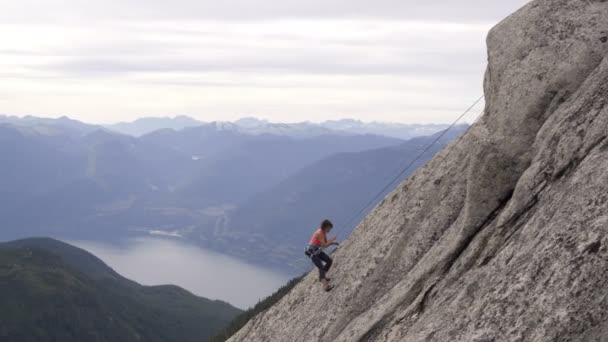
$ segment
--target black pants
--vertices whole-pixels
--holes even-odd
[[[319,270],[319,280],[321,280],[325,279],[325,276],[331,267],[333,261],[326,253],[322,252],[319,253],[311,257],[313,263]]]

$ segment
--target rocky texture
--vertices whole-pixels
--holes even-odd
[[[322,292],[314,271],[277,304],[250,322],[230,341],[606,341],[608,332],[608,113],[608,0],[536,0],[495,27],[488,36],[489,64],[485,80],[486,114],[460,141],[446,149],[406,181],[369,215],[334,255],[336,262],[331,275],[339,284],[330,295]]]

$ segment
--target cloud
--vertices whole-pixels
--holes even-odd
[[[460,1],[326,1],[269,1],[253,0],[199,1],[182,0],[171,2],[131,0],[127,1],[23,0],[18,2],[6,1],[0,14],[0,40],[3,44],[0,54],[0,92],[11,95],[0,100],[0,111],[16,113],[68,113],[83,120],[100,122],[128,120],[143,114],[160,115],[187,113],[207,120],[235,118],[245,113],[280,121],[351,117],[367,120],[427,121],[451,121],[449,108],[457,111],[479,95],[485,66],[485,34],[497,20],[523,4],[520,0],[495,2],[472,0]],[[429,115],[422,120],[418,114],[426,107]]]
[[[310,0],[306,1],[296,0],[225,0],[221,1],[199,0],[152,1],[148,0],[114,0],[98,1],[76,0],[22,0],[17,2],[5,0],[3,6],[3,12],[0,17],[5,20],[52,20],[56,18],[61,20],[82,18],[143,20],[172,19],[217,20],[273,20],[285,18],[368,18],[411,20],[423,19],[455,22],[463,21],[495,22],[526,2],[521,0],[489,1],[485,0],[466,0],[462,1],[434,0],[421,1],[417,0]]]
[[[62,38],[45,37],[46,42],[55,40],[59,43],[43,52],[10,50],[7,55],[18,55],[14,60],[35,59],[38,63],[24,66],[36,70],[65,73],[70,77],[113,76],[118,74],[184,72],[217,72],[318,74],[405,75],[440,75],[459,74],[478,71],[479,64],[483,62],[484,54],[477,49],[490,25],[482,25],[366,20],[285,20],[280,22],[264,23],[251,22],[238,24],[219,22],[191,25],[187,23],[149,23],[144,26],[131,26],[124,35],[113,31],[98,32],[96,41],[89,41],[89,32],[73,29],[70,46],[61,45]]]

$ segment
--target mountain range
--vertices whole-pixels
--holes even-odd
[[[180,130],[186,128],[200,126],[204,124],[204,122],[183,115],[171,117],[143,117],[131,122],[123,122],[107,125],[105,127],[113,131],[133,136],[141,136],[153,132],[157,130],[166,129]]]
[[[396,172],[434,140],[435,136],[421,137],[408,141],[385,136],[369,134],[346,134],[332,130],[317,134],[267,133],[253,132],[260,120],[242,119],[238,125],[249,127],[249,133],[232,123],[212,123],[179,129],[166,128],[138,137],[117,133],[107,128],[83,123],[66,118],[50,119],[2,117],[0,125],[0,158],[4,166],[0,171],[0,212],[7,227],[0,234],[1,239],[10,239],[37,236],[92,240],[115,241],[130,237],[153,234],[177,238],[263,264],[255,248],[260,236],[275,236],[282,241],[273,266],[287,269],[295,274],[301,270],[292,263],[300,257],[294,252],[310,229],[323,217],[331,217],[340,225],[346,225],[346,215],[355,211]],[[455,127],[414,166],[417,167],[464,130],[465,126]]]
[[[15,116],[0,115],[0,124],[8,124],[15,127],[29,132],[30,133],[38,133],[47,136],[57,136],[66,135],[72,137],[79,137],[90,133],[103,128],[101,126],[88,124],[75,120],[71,119],[67,116],[63,116],[58,118],[44,118],[33,116],[25,116],[21,117]]]
[[[114,235],[119,230],[162,227],[166,224],[179,225],[194,224],[206,208],[237,205],[256,193],[279,182],[306,165],[339,152],[354,152],[399,144],[398,139],[370,135],[338,136],[325,135],[309,139],[295,139],[286,136],[264,135],[248,135],[213,124],[190,128],[181,131],[163,130],[138,138],[117,134],[103,129],[80,134],[42,134],[38,126],[34,128],[4,124],[0,128],[0,157],[5,165],[0,172],[0,202],[4,204],[0,211],[13,232],[23,234],[50,233],[56,234],[81,232],[88,236]]]
[[[317,123],[310,122],[288,123],[276,123],[251,117],[245,117],[233,122],[216,122],[217,125],[244,133],[253,135],[268,134],[287,136],[298,138],[309,138],[322,135],[358,135],[373,134],[407,140],[419,136],[431,135],[447,128],[447,124],[408,124],[381,122],[365,122],[351,119],[333,120]],[[134,136],[141,136],[162,129],[170,129],[177,130],[209,124],[184,115],[174,117],[144,117],[131,122],[123,122],[104,126],[109,129],[121,133]]]

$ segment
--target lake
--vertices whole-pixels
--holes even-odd
[[[238,259],[220,254],[175,240],[146,238],[140,238],[127,241],[119,246],[90,241],[66,241],[69,243],[89,251],[101,259],[120,274],[143,285],[151,285],[174,284],[184,288],[197,295],[211,299],[219,299],[228,302],[237,307],[245,309],[255,304],[259,300],[271,294],[291,278],[287,275],[246,263]]]

